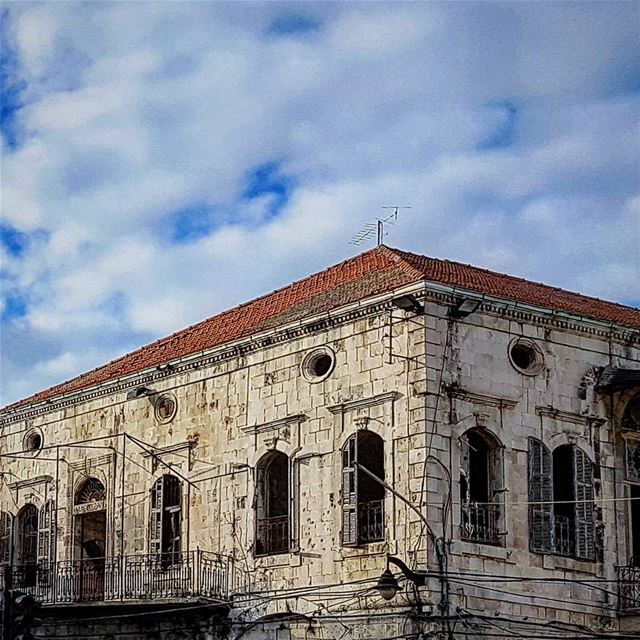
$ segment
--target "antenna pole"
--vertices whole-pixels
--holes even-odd
[[[383,224],[384,224],[382,220],[378,219],[377,222],[377,244],[379,247],[382,243],[383,239]]]

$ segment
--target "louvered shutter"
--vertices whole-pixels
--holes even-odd
[[[52,561],[53,557],[52,551],[53,543],[53,501],[49,500],[40,508],[38,523],[37,561],[39,565],[43,566]]]
[[[530,503],[529,508],[529,533],[530,551],[548,553],[553,552],[553,521],[552,494],[552,457],[547,447],[540,441],[535,438],[529,438],[528,463],[528,499]]]
[[[595,545],[594,540],[593,469],[591,461],[583,450],[573,446],[574,459],[575,497],[576,501],[575,510],[575,554],[577,559],[592,560],[595,554]]]
[[[342,542],[343,546],[354,546],[358,544],[358,524],[357,509],[358,505],[357,486],[357,471],[353,463],[357,460],[357,435],[353,435],[347,442],[343,448],[342,475]]]
[[[0,512],[0,565],[10,564],[11,562],[12,537],[13,523],[13,515],[7,512]]]
[[[160,477],[154,484],[151,491],[150,527],[149,530],[149,553],[154,554],[160,554],[162,546],[162,516],[164,481],[164,477]]]

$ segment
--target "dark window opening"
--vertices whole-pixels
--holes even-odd
[[[571,445],[564,445],[555,449],[552,454],[553,464],[553,487],[555,552],[560,555],[570,556],[574,555],[575,523],[575,498],[573,449]]]
[[[271,555],[288,552],[290,548],[291,527],[290,522],[290,514],[289,459],[284,453],[275,451],[269,453],[262,457],[257,466],[257,485],[255,555]]]
[[[622,426],[624,429],[635,430],[640,430],[640,394],[636,394],[628,403],[623,414],[622,422]]]
[[[343,449],[342,456],[343,478],[342,500],[343,512],[342,543],[346,546],[354,546],[384,540],[384,508],[385,490],[382,485],[354,463],[359,464],[380,479],[384,481],[384,442],[381,437],[369,431],[361,431],[349,438]]]
[[[18,513],[16,520],[17,529],[16,552],[16,556],[18,568],[18,581],[17,587],[31,587],[36,585],[37,565],[38,510],[34,504],[26,504]]]
[[[41,449],[43,442],[42,435],[37,431],[31,431],[27,436],[24,443],[25,449],[28,451],[37,451]]]
[[[490,435],[471,430],[462,436],[462,460],[460,478],[461,522],[461,535],[463,539],[488,544],[499,544],[500,505],[498,498],[502,475],[500,466],[499,445]]]
[[[163,569],[181,562],[182,484],[176,476],[167,474],[156,480],[152,489],[151,502],[150,542],[150,552],[158,555]]]
[[[528,369],[535,364],[535,352],[531,349],[523,345],[516,344],[512,349],[511,354],[514,364],[521,369]]]
[[[323,354],[318,357],[311,362],[310,367],[311,371],[312,369],[313,374],[319,377],[324,376],[330,369],[332,365],[332,359],[329,355]]]

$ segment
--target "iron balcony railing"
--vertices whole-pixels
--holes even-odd
[[[255,556],[271,555],[288,552],[290,548],[289,515],[257,519],[257,533],[255,545]]]
[[[567,516],[553,515],[554,531],[554,552],[559,555],[571,557],[574,553],[574,535],[571,520]]]
[[[247,591],[249,587],[246,572],[239,570],[232,558],[198,550],[184,553],[135,555],[40,564],[17,565],[0,567],[0,573],[10,571],[12,587],[31,594],[45,604],[57,604],[85,602],[144,601],[162,599],[204,598],[214,600],[229,601],[234,594]]]
[[[640,567],[636,566],[619,566],[617,569],[618,593],[618,608],[622,611],[634,609],[640,609]]]
[[[374,500],[376,501],[362,502],[358,504],[358,523],[359,527],[358,532],[361,543],[366,543],[384,540],[384,500]]]
[[[461,535],[462,539],[473,542],[488,544],[499,544],[499,505],[469,502],[471,503],[462,503],[462,514]]]

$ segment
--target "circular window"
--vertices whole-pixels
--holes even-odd
[[[306,355],[301,366],[303,375],[309,382],[319,382],[327,378],[333,371],[335,364],[335,355],[332,350],[327,347],[322,347],[312,351]]]
[[[540,350],[533,341],[523,338],[517,338],[510,343],[509,350],[509,358],[512,365],[520,372],[527,375],[536,375],[542,371],[544,364],[543,356]]]
[[[25,435],[23,441],[23,449],[26,451],[36,453],[40,451],[43,445],[43,437],[42,432],[38,429],[30,429]]]
[[[157,421],[161,423],[168,423],[174,418],[177,412],[177,401],[173,394],[165,393],[158,397],[155,403],[154,410]]]
[[[627,405],[623,414],[622,425],[624,429],[640,430],[640,394],[638,394],[632,398]]]

